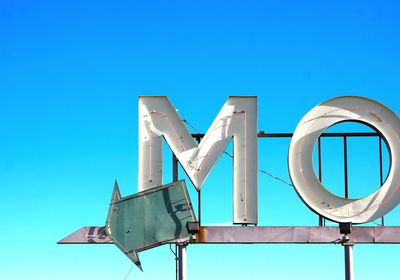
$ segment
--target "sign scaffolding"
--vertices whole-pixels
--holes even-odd
[[[139,193],[122,199],[116,184],[114,190],[106,225],[97,227],[84,227],[57,243],[62,244],[115,244],[140,268],[137,252],[167,243],[177,245],[177,279],[186,280],[187,248],[188,244],[342,244],[344,249],[345,280],[353,280],[353,246],[357,244],[400,244],[400,226],[384,226],[384,216],[400,202],[400,121],[397,115],[381,104],[368,99],[357,97],[339,97],[324,102],[310,110],[300,122],[294,133],[274,133],[256,132],[256,116],[257,106],[255,97],[230,97],[206,134],[189,134],[181,124],[179,117],[166,97],[146,97],[139,100],[140,140]],[[257,165],[257,140],[249,150],[245,139],[250,131],[259,138],[291,138],[288,160],[290,176],[296,191],[305,204],[318,215],[318,226],[201,226],[201,186],[231,138],[235,138],[234,179],[234,224],[257,225],[258,217],[253,204],[243,202],[257,201],[257,175],[246,171]],[[381,188],[372,194],[360,199],[349,199],[347,139],[351,137],[377,137],[379,150],[379,169]],[[323,137],[339,137],[343,139],[344,197],[336,197],[322,186],[322,141]],[[173,151],[172,164],[172,183],[161,187],[162,171],[160,142],[163,135]],[[324,133],[326,129],[336,123],[344,121],[357,121],[372,127],[376,132],[360,133],[356,132],[338,133]],[[198,207],[196,220],[184,181],[178,181],[178,166],[179,162],[198,191]],[[382,142],[387,143],[391,165],[387,178],[383,178]],[[312,159],[314,145],[318,146],[318,175],[314,174]],[[353,226],[356,224],[370,222],[381,218],[381,226]],[[337,227],[325,226],[325,218],[338,223]],[[153,223],[144,217],[152,217]]]

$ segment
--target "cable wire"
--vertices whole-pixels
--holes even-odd
[[[259,168],[257,168],[258,171],[271,177],[272,178],[281,182],[292,187],[293,187],[293,184],[290,183],[280,178],[275,176],[268,172]],[[229,154],[228,152],[224,151],[224,154],[228,155],[229,157],[233,159],[233,155]]]
[[[169,243],[169,247],[171,252],[173,253],[176,258],[177,258],[177,253],[174,251],[173,250],[171,246],[173,244]]]
[[[200,134],[186,119],[182,119],[183,122],[187,124],[198,134]]]
[[[132,271],[135,265],[136,264],[133,264],[130,269],[126,275],[124,279],[125,280],[128,278]]]
[[[289,186],[294,187],[291,183],[272,174],[266,171],[259,168],[256,169],[260,172],[276,180]],[[194,126],[189,123],[186,119],[182,119],[183,122],[187,124],[190,128],[198,134],[200,134],[194,127]],[[233,155],[230,154],[226,151],[224,151],[224,155],[225,154],[228,156],[233,159]]]
[[[173,254],[175,257],[175,266],[176,280],[178,280],[178,261],[179,259],[177,253],[177,247],[175,247],[175,251],[173,250],[171,246],[173,245],[170,242],[169,246],[170,250]]]

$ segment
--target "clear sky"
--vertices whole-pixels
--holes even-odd
[[[113,245],[56,245],[57,241],[84,225],[104,225],[111,195],[114,179],[118,179],[123,196],[137,192],[137,101],[139,95],[167,95],[182,116],[201,132],[205,132],[229,95],[258,95],[259,129],[268,132],[292,132],[303,115],[315,105],[332,97],[351,94],[372,98],[383,103],[396,112],[400,113],[400,22],[398,1],[79,1],[26,1],[0,0],[0,194],[2,198],[0,205],[2,241],[0,245],[0,279],[6,280],[123,279],[133,264]],[[313,246],[291,245],[190,245],[188,251],[188,279],[342,279],[344,273],[343,248],[335,245]],[[318,218],[301,201],[290,187],[260,173],[259,178],[260,225],[317,225]],[[230,157],[223,157],[203,186],[203,224],[231,224],[232,177]],[[377,139],[351,140],[349,144],[350,194],[354,196],[365,195],[378,188]],[[354,247],[356,279],[393,279],[393,274],[398,273],[399,245],[374,246],[361,245]],[[140,254],[145,273],[134,268],[128,279],[174,279],[174,259],[167,245]],[[260,140],[260,168],[289,181],[286,162],[289,140]],[[323,142],[324,182],[329,189],[340,195],[343,189],[343,167],[339,139]],[[399,206],[386,217],[387,225],[400,225]],[[169,170],[170,152],[165,148],[166,183],[170,182]],[[194,189],[188,182],[193,202],[197,205]],[[361,128],[337,126],[341,130]]]

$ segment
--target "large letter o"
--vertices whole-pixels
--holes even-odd
[[[307,113],[298,124],[290,144],[288,159],[289,171],[291,179],[299,196],[311,210],[328,219],[340,223],[365,223],[378,219],[394,208],[400,201],[400,121],[396,114],[386,107],[378,102],[365,98],[349,96],[335,98],[319,104]],[[387,178],[383,185],[375,192],[365,197],[358,199],[348,199],[334,195],[321,184],[315,174],[312,161],[314,147],[318,138],[326,129],[335,124],[343,121],[351,121],[360,122],[372,127],[384,137],[388,146],[391,162],[390,170]]]

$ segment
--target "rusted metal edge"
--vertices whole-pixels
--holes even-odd
[[[343,236],[339,231],[339,227],[300,226],[259,226],[249,227],[227,226],[202,226],[194,241],[192,242],[199,244],[291,244],[332,244],[341,243]],[[400,227],[395,226],[375,227],[366,227],[360,226],[352,228],[352,232],[348,235],[349,239],[348,243],[361,244],[400,244]]]

